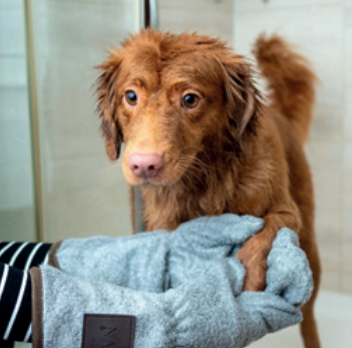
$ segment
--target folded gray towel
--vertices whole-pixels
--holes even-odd
[[[245,271],[239,261],[231,256],[243,242],[262,228],[262,220],[248,216],[241,217],[229,214],[218,217],[202,218],[187,222],[171,233],[160,231],[123,238],[113,239],[105,237],[96,237],[83,240],[65,240],[56,254],[61,271],[49,266],[41,266],[43,293],[43,331],[45,348],[80,348],[84,313],[124,314],[135,315],[137,319],[134,346],[148,348],[194,347],[204,348],[243,347],[269,333],[297,323],[301,320],[300,306],[309,299],[312,289],[312,277],[305,254],[298,246],[297,236],[291,231],[283,228],[278,234],[268,260],[267,286],[264,292],[241,292]]]

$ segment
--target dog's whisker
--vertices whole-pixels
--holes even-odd
[[[182,159],[188,161],[187,158],[188,158],[194,163],[196,163],[204,167],[212,168],[216,168],[214,166],[204,163],[204,162],[195,156],[188,155],[184,155],[179,159],[182,160]]]
[[[210,166],[206,164],[198,158],[193,156],[187,156],[187,158],[183,157],[182,159],[181,157],[181,163],[183,160],[183,163],[188,162],[189,157],[192,161],[189,165],[186,172],[185,171],[184,176],[193,186],[195,185],[194,180],[208,187],[213,186],[213,182],[212,177],[209,172],[209,169],[213,171],[217,169],[213,166]],[[204,180],[204,176],[205,178],[205,183]]]

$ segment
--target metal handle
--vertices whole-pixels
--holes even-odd
[[[145,28],[151,27],[150,28],[158,29],[158,7],[157,0],[142,0],[140,1],[141,7],[142,19],[143,21],[142,26]]]
[[[150,18],[150,23],[149,23],[151,28],[155,28],[156,30],[158,27],[158,7],[157,0],[149,0]]]

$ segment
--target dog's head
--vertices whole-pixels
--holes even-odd
[[[125,145],[122,163],[125,176],[130,185],[148,184],[161,185],[172,185],[186,175],[189,168],[199,160],[198,155],[210,148],[218,149],[239,149],[243,138],[249,133],[255,133],[260,105],[259,94],[253,83],[251,67],[242,57],[234,53],[221,41],[205,36],[186,34],[176,35],[149,30],[143,30],[122,43],[122,48],[111,51],[108,59],[99,66],[101,73],[97,83],[98,107],[102,123],[101,127],[106,143],[107,153],[111,160],[115,160],[119,157],[122,141]]]

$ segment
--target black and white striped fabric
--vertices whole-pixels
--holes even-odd
[[[0,245],[0,337],[0,347],[4,346],[12,347],[10,342],[14,341],[31,342],[31,280],[28,270],[32,267],[43,263],[47,263],[49,251],[51,244],[22,242],[1,242]]]
[[[31,282],[29,273],[9,266],[9,265],[0,263],[0,272],[1,276],[0,289],[0,310],[1,314],[0,325],[0,337],[5,341],[18,341],[29,342],[31,338]]]
[[[18,268],[22,270],[27,271],[33,266],[37,266],[42,263],[47,263],[48,256],[50,248],[52,244],[44,243],[17,242],[16,242],[0,242],[0,262],[5,263],[11,266]]]

